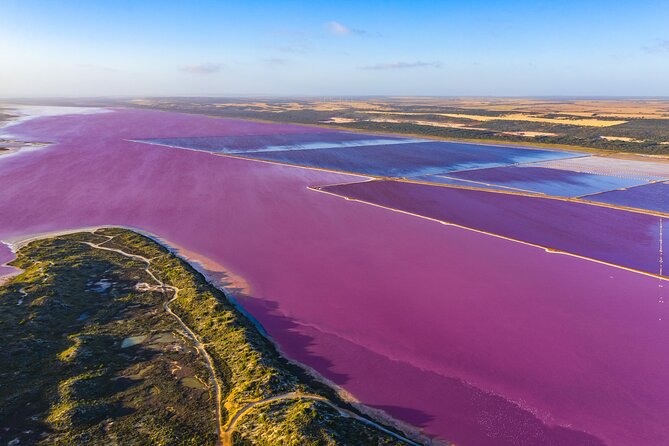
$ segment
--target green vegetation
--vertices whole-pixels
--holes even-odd
[[[480,125],[488,130],[473,130],[465,128],[449,128],[407,123],[361,121],[341,125],[348,128],[367,131],[419,135],[448,139],[489,140],[530,144],[548,144],[562,146],[580,147],[620,152],[647,154],[669,154],[669,132],[669,120],[652,119],[635,119],[623,124],[604,128],[557,124],[550,124],[522,121],[510,121],[492,120]],[[539,132],[556,133],[556,136],[541,136],[527,137],[506,134],[500,132]],[[606,140],[601,136],[607,136],[631,138],[639,141]]]
[[[295,446],[313,444],[333,445],[354,443],[360,445],[393,445],[398,443],[389,437],[380,438],[377,431],[372,428],[353,423],[339,415],[335,409],[322,402],[301,400],[294,402],[279,401],[268,404],[262,411],[254,411],[240,421],[234,435],[234,445],[260,445],[264,446],[287,445]]]
[[[423,136],[435,138],[532,144],[576,148],[580,147],[598,150],[660,155],[669,155],[669,119],[625,118],[626,123],[604,127],[588,127],[569,124],[570,120],[579,117],[562,113],[542,113],[535,116],[564,119],[565,123],[550,123],[521,120],[488,120],[484,122],[458,117],[446,117],[441,114],[457,114],[491,117],[507,115],[508,112],[494,110],[446,105],[407,105],[387,99],[359,99],[360,103],[378,105],[380,110],[370,115],[366,109],[344,104],[341,109],[326,110],[322,105],[331,104],[337,106],[336,102],[321,102],[317,100],[284,99],[262,100],[266,107],[254,106],[249,99],[209,98],[153,98],[149,101],[141,102],[126,101],[121,105],[229,117],[317,125],[327,125],[343,129]],[[466,127],[446,127],[417,123],[412,120],[461,125]],[[593,112],[592,118],[601,121],[615,121],[621,118],[601,116]],[[543,132],[556,134],[528,136],[504,132]],[[353,121],[335,123],[327,122],[335,118],[345,118]],[[380,118],[407,122],[378,122]],[[612,140],[605,137],[628,138],[632,140]]]
[[[14,264],[25,271],[0,289],[0,337],[4,347],[0,352],[0,424],[9,430],[0,431],[2,445],[18,438],[22,444],[103,444],[107,438],[118,444],[212,444],[215,440],[215,425],[208,390],[185,387],[181,380],[189,376],[208,384],[207,370],[195,350],[179,331],[174,321],[166,317],[161,307],[164,297],[160,292],[141,292],[134,289],[137,282],[150,282],[141,264],[120,255],[95,249],[81,242],[86,241],[99,243],[107,240],[87,233],[34,242],[23,248]],[[136,336],[147,336],[143,343],[124,348],[123,340]]]
[[[221,386],[223,430],[237,414],[237,422],[222,436],[223,444],[276,444],[277,439],[283,444],[405,444],[398,439],[363,422],[367,419],[337,396],[335,391],[310,377],[302,369],[283,358],[275,348],[220,290],[208,283],[203,276],[155,241],[128,230],[108,228],[34,241],[21,248],[13,264],[24,271],[0,288],[0,407],[0,444],[74,445],[79,444],[158,445],[210,445],[218,443],[216,387]],[[183,321],[210,356],[215,377],[191,335],[179,324],[177,317]],[[248,405],[269,397],[280,397],[275,403]]]

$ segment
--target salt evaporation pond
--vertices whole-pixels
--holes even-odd
[[[160,138],[140,139],[139,141],[151,144],[221,153],[239,153],[263,151],[300,150],[309,149],[334,148],[350,146],[357,146],[405,143],[415,141],[411,139],[387,136],[376,137],[356,133],[332,131],[328,132],[313,131],[309,133],[284,134],[278,133],[265,135],[223,136]]]
[[[369,404],[459,445],[485,446],[552,445],[666,445],[669,441],[669,355],[667,307],[659,302],[662,295],[659,279],[570,256],[550,254],[538,248],[309,190],[309,186],[358,181],[359,177],[166,147],[151,148],[130,139],[310,132],[312,128],[138,110],[117,110],[105,114],[38,118],[13,127],[11,131],[34,140],[57,142],[48,148],[0,159],[0,241],[28,234],[97,225],[125,225],[145,230],[224,267],[247,280],[251,289],[237,296],[289,356],[310,366]]]
[[[469,188],[482,188],[488,190],[495,190],[517,192],[529,192],[524,190],[505,186],[500,186],[481,182],[457,179],[451,177],[449,173],[445,173],[441,175],[427,175],[412,177],[409,179],[415,182],[424,182],[436,184],[443,184],[466,187]]]
[[[545,150],[460,143],[431,141],[400,144],[334,148],[315,151],[309,150],[291,150],[248,153],[244,155],[256,159],[370,175],[392,177],[409,177],[435,174],[477,168],[501,166],[524,162],[561,159],[577,156],[573,153]]]
[[[669,214],[669,183],[665,182],[660,182],[623,190],[611,191],[590,196],[584,198],[588,200],[612,204],[629,207],[647,209],[653,211]]]
[[[368,181],[357,183],[340,184],[319,188],[324,191],[378,205],[501,236],[551,249],[565,252],[653,274],[659,274],[662,217],[570,201],[550,199],[536,196],[510,195],[484,191],[466,190],[414,183],[391,181]]]
[[[604,175],[610,175],[622,178],[633,178],[647,180],[669,179],[669,163],[664,160],[657,160],[653,162],[652,158],[648,157],[648,161],[637,159],[615,158],[599,156],[586,156],[557,160],[553,160],[537,163],[536,166],[540,166],[573,171]]]
[[[541,167],[535,167],[531,166],[509,166],[493,168],[470,170],[451,173],[450,176],[459,179],[473,181],[555,196],[572,197],[577,197],[596,193],[645,184],[645,181],[632,178],[624,178],[607,175],[601,175]]]

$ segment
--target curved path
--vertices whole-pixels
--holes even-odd
[[[320,395],[298,392],[289,392],[245,404],[233,417],[224,432],[223,445],[232,445],[232,435],[238,421],[250,411],[256,407],[278,401],[297,399],[303,399],[321,402],[337,410],[341,416],[354,419],[360,422],[383,432],[407,444],[414,446],[421,446],[420,444],[394,432],[375,422],[346,409],[339,407],[326,398]]]
[[[106,247],[89,242],[82,242],[93,248],[117,253],[129,258],[142,262],[146,264],[145,271],[158,285],[157,287],[147,287],[151,290],[158,288],[163,294],[167,295],[166,291],[170,289],[174,293],[172,297],[164,302],[163,307],[179,324],[192,340],[196,349],[203,357],[210,375],[210,379],[214,385],[214,395],[216,402],[216,410],[218,445],[233,446],[232,434],[239,420],[256,407],[278,401],[297,399],[305,399],[324,403],[338,411],[341,416],[354,419],[393,437],[398,440],[413,446],[420,446],[420,444],[392,431],[373,421],[346,409],[340,407],[321,395],[298,392],[290,392],[265,398],[261,400],[250,402],[235,413],[228,424],[227,429],[224,425],[221,408],[222,404],[222,386],[217,376],[211,357],[198,337],[168,305],[178,299],[179,288],[166,284],[150,271],[151,259],[138,255],[128,253],[119,249]],[[104,236],[108,238],[103,244],[112,240],[114,236]]]
[[[178,298],[179,288],[166,284],[160,280],[150,271],[151,259],[141,256],[127,253],[119,249],[104,247],[99,244],[95,244],[88,242],[83,243],[97,249],[115,252],[129,258],[146,263],[145,271],[157,284],[162,293],[167,296],[167,290],[171,290],[174,293],[172,298],[164,302],[163,307],[167,313],[173,317],[192,340],[196,349],[201,355],[210,374],[210,379],[214,386],[214,396],[216,403],[215,409],[217,422],[217,430],[218,440],[217,444],[223,444],[223,438],[224,426],[221,408],[222,400],[222,386],[216,374],[212,359],[197,336],[169,306],[173,302]],[[108,237],[108,242],[114,238]]]

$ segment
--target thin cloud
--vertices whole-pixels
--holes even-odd
[[[191,74],[206,75],[217,73],[221,70],[222,66],[221,64],[209,63],[201,63],[203,64],[186,65],[179,68],[180,71]]]
[[[362,35],[366,34],[366,31],[360,29],[356,29],[350,28],[337,21],[331,21],[326,24],[327,28],[330,33],[336,35],[340,35],[340,36],[353,34]]]
[[[269,58],[271,59],[266,59],[265,62],[270,65],[275,66],[285,65],[289,63],[289,59],[277,58]]]
[[[441,62],[429,62],[418,61],[414,62],[402,62],[382,63],[366,66],[361,67],[362,69],[369,70],[394,70],[398,69],[421,68],[438,68],[442,67]]]
[[[642,47],[645,52],[652,54],[669,52],[669,39],[657,39],[654,44]]]
[[[119,71],[115,68],[104,66],[92,64],[78,64],[78,67],[82,68],[96,71],[111,72],[117,72]]]

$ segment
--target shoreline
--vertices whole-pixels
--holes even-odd
[[[259,331],[262,336],[270,342],[282,359],[301,370],[317,382],[330,388],[341,400],[372,420],[376,420],[397,430],[413,441],[432,446],[447,446],[451,445],[445,440],[428,436],[418,427],[397,419],[381,410],[370,407],[361,402],[345,389],[325,377],[310,366],[292,359],[284,352],[280,346],[269,334],[258,320],[245,309],[231,291],[211,276],[211,271],[205,268],[207,257],[201,256],[201,260],[193,260],[182,253],[183,249],[163,238],[142,229],[120,225],[100,225],[45,232],[13,237],[0,241],[4,245],[8,246],[14,257],[5,263],[11,262],[16,258],[16,254],[21,248],[34,241],[46,239],[83,232],[91,232],[100,229],[120,228],[135,232],[152,240],[169,251],[173,255],[183,261],[201,275],[209,285],[220,290],[235,308]],[[16,273],[0,276],[0,286],[24,271],[17,269]],[[221,267],[218,263],[210,261]]]
[[[0,263],[0,286],[4,285],[8,281],[12,278],[22,273],[21,269],[9,265],[9,263],[16,259],[15,252],[9,244],[2,241],[0,241],[0,254],[4,254],[5,248],[9,255],[6,260],[3,261],[1,256],[0,259],[1,263]],[[7,272],[1,272],[2,270],[7,270]]]
[[[6,148],[4,150],[0,150],[0,159],[4,158],[8,158],[19,154],[20,153],[30,152],[40,150],[48,147],[54,143],[20,141],[14,140],[0,140],[0,144],[10,143],[10,147],[4,146]]]
[[[7,158],[18,155],[20,153],[29,152],[43,149],[55,144],[55,142],[35,141],[23,141],[21,135],[5,131],[6,130],[34,119],[57,116],[68,115],[82,115],[101,113],[110,113],[114,108],[96,107],[54,106],[45,106],[25,105],[0,102],[0,112],[9,112],[8,118],[4,120],[0,120],[0,148],[4,141],[16,147],[9,147],[8,150],[0,151],[0,159]]]

